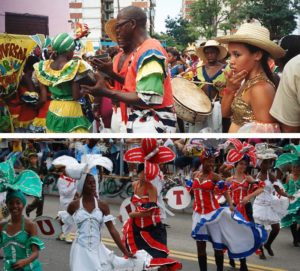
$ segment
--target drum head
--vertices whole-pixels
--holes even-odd
[[[202,89],[198,87],[193,83],[183,78],[173,78],[171,82],[172,83],[173,95],[176,101],[186,107],[196,112],[196,113],[209,114],[212,110],[212,105],[210,100],[203,90]]]
[[[180,210],[185,208],[188,207],[191,201],[191,197],[189,193],[185,187],[181,186],[177,186],[172,188],[167,192],[166,197],[168,201],[167,202],[170,207],[174,209]]]

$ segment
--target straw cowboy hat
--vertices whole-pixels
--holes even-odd
[[[105,25],[105,31],[106,33],[113,42],[117,42],[117,37],[115,27],[116,27],[117,19],[110,19]]]
[[[242,24],[235,34],[219,37],[215,39],[221,43],[227,44],[232,42],[243,43],[249,44],[257,47],[269,53],[275,59],[283,57],[285,55],[285,51],[279,46],[270,40],[270,33],[268,29],[262,26],[255,24],[249,23]]]
[[[220,45],[220,43],[215,40],[208,40],[204,45],[197,48],[196,52],[198,57],[203,60],[206,60],[205,53],[204,54],[204,49],[208,47],[213,47],[218,48],[219,52],[217,59],[220,60],[224,59],[227,55],[227,50],[224,46]]]

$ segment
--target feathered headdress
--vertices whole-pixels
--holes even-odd
[[[226,162],[229,164],[234,164],[238,162],[244,158],[246,156],[248,156],[250,161],[254,167],[256,164],[257,158],[256,154],[256,150],[254,146],[245,142],[242,143],[240,140],[236,139],[229,139],[224,145],[228,146],[233,143],[234,149],[229,150],[229,151],[226,158]]]
[[[14,154],[14,155],[4,162],[0,163],[0,192],[4,192],[10,190],[20,191],[28,195],[37,197],[41,197],[42,183],[40,178],[34,171],[30,170],[24,170],[17,175],[15,174],[14,165],[17,159],[18,154]]]
[[[75,39],[80,39],[84,37],[86,37],[90,34],[88,25],[86,24],[82,24],[77,22],[75,25]]]
[[[286,145],[283,149],[285,151],[290,151],[290,153],[283,153],[283,154],[279,156],[278,160],[276,162],[275,167],[277,168],[281,168],[285,166],[286,165],[291,164],[300,163],[300,145],[288,144],[290,145]]]
[[[124,160],[129,163],[137,163],[139,164],[144,163],[145,180],[150,181],[154,179],[159,173],[159,164],[167,163],[172,161],[175,159],[175,155],[173,151],[167,147],[163,146],[158,146],[157,139],[151,138],[153,139],[142,139],[141,147],[134,148],[127,151],[124,156]]]
[[[76,159],[70,156],[64,155],[60,157],[59,157],[52,161],[52,165],[57,166],[64,166],[65,168],[66,174],[70,177],[77,180],[77,191],[80,195],[82,192],[83,188],[87,175],[93,167],[97,166],[101,166],[105,168],[109,171],[112,171],[113,167],[113,163],[112,162],[109,158],[101,156],[101,155],[94,154],[90,154],[88,155],[84,155],[82,160],[84,160],[83,163],[79,163]]]

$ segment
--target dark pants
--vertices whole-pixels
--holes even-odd
[[[44,199],[44,195],[43,192],[41,198],[39,198],[35,197],[31,204],[27,205],[26,210],[27,217],[28,216],[30,216],[30,213],[34,210],[36,209],[36,217],[44,215],[43,214]]]

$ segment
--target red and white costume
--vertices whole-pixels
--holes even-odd
[[[157,204],[157,197],[155,202],[150,202],[148,192],[151,183],[146,183],[142,196],[137,195],[137,184],[135,187],[134,194],[131,200],[135,207],[135,212],[141,213],[150,211],[152,215],[141,217],[129,218],[124,225],[123,230],[123,241],[127,248],[133,253],[139,250],[143,249],[149,253],[153,257],[148,268],[152,268],[162,266],[166,266],[171,271],[181,270],[182,266],[178,261],[168,258],[169,250],[166,244],[166,237],[163,233],[164,229],[161,221],[160,210]],[[166,163],[175,159],[175,155],[169,148],[161,146],[157,146],[157,139],[143,139],[142,142],[141,147],[131,149],[125,153],[124,161],[135,163],[144,163],[145,181],[152,181],[159,173],[159,163]]]

